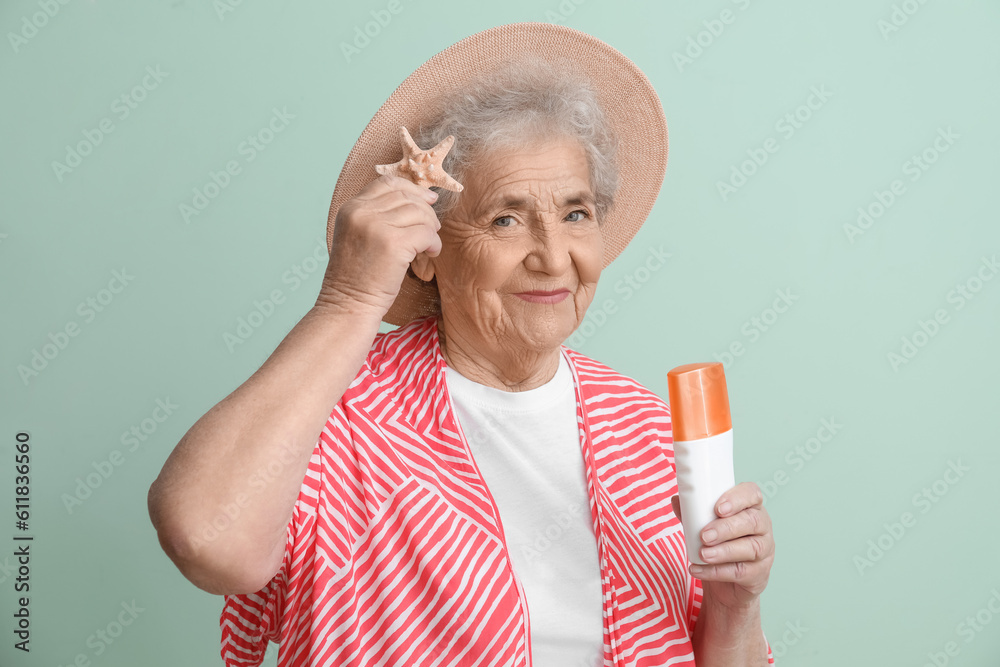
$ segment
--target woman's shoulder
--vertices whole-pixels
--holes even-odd
[[[669,406],[657,393],[644,385],[634,378],[618,371],[606,364],[563,345],[563,349],[575,366],[585,398],[601,397],[613,397],[631,402],[639,401],[661,411],[669,420]]]
[[[435,350],[436,342],[436,322],[434,316],[426,316],[415,319],[404,325],[392,330],[376,334],[368,353],[366,360],[367,370],[375,377],[385,376],[402,380],[418,378],[432,368],[436,360]]]

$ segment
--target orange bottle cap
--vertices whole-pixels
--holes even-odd
[[[723,433],[732,429],[727,387],[722,363],[718,362],[688,364],[676,367],[668,372],[668,384],[669,400],[672,419],[673,439],[677,441],[686,441],[697,440]]]

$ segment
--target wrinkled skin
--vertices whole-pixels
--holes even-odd
[[[448,364],[475,382],[510,391],[530,390],[550,380],[557,370],[559,347],[581,323],[596,291],[603,261],[603,240],[598,223],[585,152],[577,141],[562,136],[544,138],[518,150],[501,151],[481,157],[463,179],[464,191],[441,225],[442,252],[433,257],[420,252],[411,264],[415,274],[425,281],[436,275],[441,301],[439,331],[443,333],[443,353]],[[520,291],[569,289],[569,295],[557,304],[532,303],[515,295]],[[508,196],[523,200],[522,206],[504,206],[500,200]],[[567,204],[566,199],[582,193],[581,202]]]

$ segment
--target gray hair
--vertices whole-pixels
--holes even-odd
[[[425,149],[433,146],[453,134],[456,140],[441,166],[460,183],[480,157],[496,150],[523,148],[539,138],[567,136],[578,140],[587,156],[591,187],[595,197],[596,219],[601,224],[613,204],[619,180],[616,158],[618,143],[590,81],[566,60],[561,64],[536,56],[523,56],[514,61],[508,61],[488,76],[482,77],[443,101],[433,122],[418,128],[413,137],[418,146]],[[462,194],[436,187],[439,197],[432,207],[442,221]]]

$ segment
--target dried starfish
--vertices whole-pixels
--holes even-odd
[[[450,135],[428,151],[422,150],[416,145],[405,126],[400,126],[400,136],[404,156],[397,163],[376,165],[375,169],[379,175],[399,176],[426,187],[434,186],[460,193],[465,188],[442,169],[443,160],[454,143],[454,136]]]

